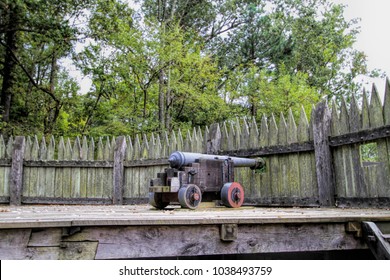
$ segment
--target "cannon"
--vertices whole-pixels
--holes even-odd
[[[164,172],[158,173],[156,178],[150,180],[149,191],[149,203],[157,209],[163,209],[171,203],[178,202],[183,208],[196,209],[202,201],[213,201],[217,200],[227,207],[236,208],[240,207],[244,201],[244,190],[240,183],[234,181],[234,167],[247,167],[257,170],[262,168],[266,165],[262,158],[253,159],[225,156],[183,152],[177,151],[170,155],[168,159],[169,167]]]

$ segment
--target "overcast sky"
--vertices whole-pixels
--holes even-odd
[[[361,19],[360,23],[361,29],[355,48],[365,52],[367,56],[367,63],[369,70],[380,69],[386,72],[388,77],[390,74],[390,17],[390,0],[331,0],[335,3],[347,5],[345,9],[345,19],[359,18]],[[384,91],[385,79],[375,79],[373,81],[382,95]]]

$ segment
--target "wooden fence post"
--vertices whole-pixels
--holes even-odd
[[[313,116],[313,132],[316,166],[316,171],[319,196],[319,202],[321,206],[334,206],[335,200],[334,196],[335,194],[335,187],[332,160],[332,156],[329,144],[330,124],[331,114],[326,101],[323,101],[316,106]]]
[[[209,154],[218,154],[221,148],[221,131],[219,125],[220,124],[215,123],[211,125],[208,135],[206,135],[206,153]]]
[[[10,176],[10,205],[21,205],[22,196],[23,178],[23,163],[25,147],[25,137],[21,136],[16,136],[13,146],[12,158],[12,162]]]
[[[119,136],[116,140],[114,155],[113,180],[113,204],[115,205],[119,205],[123,204],[124,181],[124,161],[126,153],[126,141],[124,136]]]

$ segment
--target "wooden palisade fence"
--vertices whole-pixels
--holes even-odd
[[[167,157],[175,150],[246,157],[263,157],[266,161],[266,168],[258,173],[247,168],[236,168],[236,178],[245,188],[246,203],[265,206],[342,206],[381,207],[390,205],[390,86],[387,81],[383,106],[374,86],[370,101],[364,93],[361,109],[354,98],[347,104],[344,100],[339,108],[333,103],[329,105],[324,101],[312,109],[310,123],[303,109],[297,124],[290,110],[288,116],[281,115],[277,123],[274,115],[263,117],[259,125],[253,120],[242,119],[213,125],[205,130],[195,129],[183,137],[181,131],[168,133],[137,136],[133,139],[123,136],[115,138],[76,138],[73,142],[63,138],[46,140],[35,137],[16,137],[5,140],[0,135],[0,203],[17,205],[31,203],[92,204],[123,204],[147,202],[149,180],[168,166]],[[373,162],[364,162],[361,155],[361,146],[372,142],[378,154]]]

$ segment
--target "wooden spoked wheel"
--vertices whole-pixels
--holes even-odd
[[[183,185],[179,190],[178,195],[178,199],[180,204],[183,208],[196,209],[199,205],[201,201],[202,197],[202,194],[200,189],[197,185],[191,184],[187,184],[189,185]]]
[[[221,199],[223,204],[227,207],[232,208],[236,208],[241,207],[244,201],[244,191],[242,186],[237,182],[230,182],[225,184],[221,190]]]

